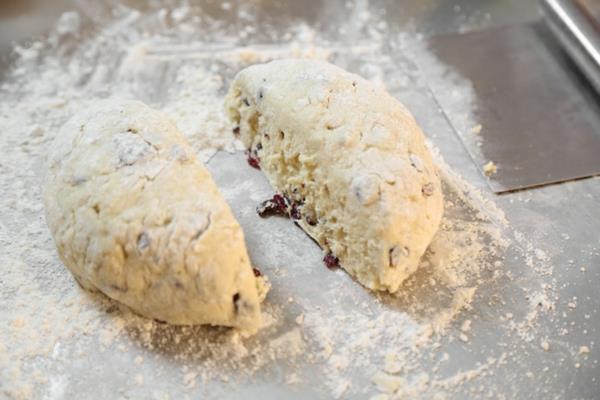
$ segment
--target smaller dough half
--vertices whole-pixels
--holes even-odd
[[[440,180],[420,128],[406,108],[386,92],[358,76],[325,62],[310,60],[278,60],[265,64],[251,66],[237,74],[226,99],[226,109],[251,157],[250,161],[259,165],[274,188],[285,197],[293,209],[292,218],[329,253],[324,260],[329,264],[339,261],[341,266],[368,288],[393,292],[417,269],[420,260],[438,228],[443,212],[443,201]]]
[[[65,124],[49,149],[44,196],[46,219],[61,259],[82,286],[92,290],[96,289],[128,306],[141,315],[174,324],[205,324],[229,326],[256,332],[260,324],[260,301],[266,292],[262,277],[256,277],[248,258],[242,230],[205,167],[200,164],[192,150],[173,122],[163,114],[139,102],[119,100],[95,103]]]

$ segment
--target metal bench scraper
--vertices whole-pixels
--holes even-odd
[[[457,131],[471,156],[482,172],[487,169],[489,187],[498,193],[561,182],[600,174],[600,97],[595,85],[600,89],[600,31],[598,23],[580,2],[573,0],[544,0],[539,3],[546,22],[542,21],[478,32],[433,37],[429,43],[432,50],[440,59],[471,81],[477,96],[476,118],[481,125],[478,141],[467,140],[466,136],[475,133]],[[441,88],[430,87],[443,109],[450,97],[436,95]]]

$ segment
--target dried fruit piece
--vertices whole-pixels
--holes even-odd
[[[259,169],[260,169],[260,165],[259,163],[260,161],[258,157],[255,153],[248,151],[246,151],[247,160],[248,164],[254,168]]]
[[[332,270],[338,268],[339,266],[339,259],[331,253],[328,253],[324,256],[323,261],[327,267],[328,268]]]
[[[289,216],[294,220],[300,220],[301,218],[301,214],[298,207],[299,207],[297,202],[292,202],[289,208]]]
[[[283,196],[279,194],[275,194],[271,199],[267,200],[260,204],[257,208],[257,212],[260,217],[265,217],[273,215],[287,215],[287,207],[286,202]]]
[[[288,197],[280,194],[275,194],[272,199],[266,200],[257,207],[257,212],[259,216],[264,217],[275,215],[285,215],[296,221],[300,220],[302,216],[300,209],[303,203],[292,200]]]

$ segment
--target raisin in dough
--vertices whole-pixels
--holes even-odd
[[[48,159],[44,198],[47,221],[62,261],[84,288],[99,290],[145,316],[175,324],[206,324],[230,326],[255,331],[260,325],[260,298],[264,288],[262,278],[255,277],[246,251],[243,232],[205,167],[201,165],[183,136],[165,115],[139,102],[129,101],[100,102],[82,114],[74,117],[63,127],[50,148]]]
[[[226,109],[245,145],[253,155],[276,191],[283,193],[300,213],[299,225],[327,252],[338,258],[341,266],[368,288],[395,292],[403,281],[414,271],[438,228],[443,212],[443,201],[439,176],[425,143],[424,136],[409,111],[393,97],[364,79],[325,62],[310,60],[281,60],[252,66],[238,73],[227,96]]]

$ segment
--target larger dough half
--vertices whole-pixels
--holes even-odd
[[[325,62],[309,60],[279,60],[245,69],[236,76],[226,100],[226,108],[244,144],[259,161],[261,168],[275,189],[289,199],[293,205],[299,225],[329,253],[329,260],[336,256],[343,268],[369,288],[394,292],[415,269],[438,228],[443,212],[443,201],[440,180],[420,128],[405,107],[383,90],[360,77]]]

